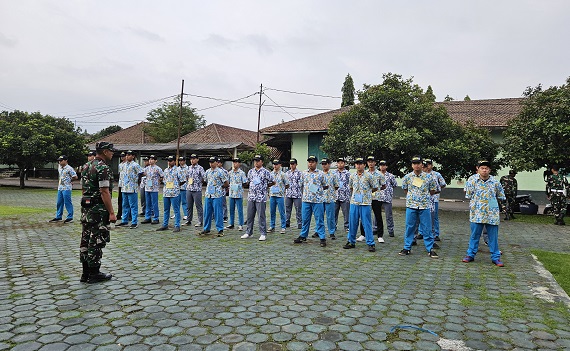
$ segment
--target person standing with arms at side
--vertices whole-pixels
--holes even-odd
[[[163,190],[163,222],[161,227],[155,231],[161,231],[168,230],[169,219],[170,215],[170,208],[173,208],[175,216],[175,220],[173,232],[180,232],[180,224],[181,220],[180,211],[180,187],[186,180],[180,172],[178,167],[176,165],[176,156],[169,156],[167,159],[168,163],[168,167],[165,168],[163,172],[163,181],[164,185]]]
[[[385,242],[383,238],[384,230],[381,209],[382,206],[380,200],[380,192],[377,190],[372,193],[372,199],[371,206],[374,216],[376,223],[376,231],[373,231],[373,235],[376,234],[378,238],[378,243],[383,243]],[[374,156],[368,156],[367,160],[368,170],[367,172],[377,181],[378,185],[378,189],[381,190],[386,187],[385,182],[384,176],[380,171],[376,169],[376,161]],[[364,232],[362,222],[361,224],[361,236],[355,240],[360,242],[366,239],[362,233]]]
[[[514,210],[514,206],[516,199],[518,187],[518,183],[515,177],[516,177],[517,172],[511,168],[508,175],[502,176],[500,179],[500,183],[502,186],[505,193],[506,199],[505,201],[501,201],[505,215],[504,220],[516,219],[513,214]]]
[[[337,178],[339,184],[338,188],[335,192],[335,225],[338,225],[339,212],[342,208],[342,212],[344,220],[344,228],[348,233],[349,227],[349,222],[350,200],[351,194],[349,186],[350,172],[346,168],[346,162],[344,158],[337,158],[337,169],[332,172]]]
[[[143,174],[139,175],[139,189],[140,195],[141,209],[141,213],[138,215],[141,217],[145,217],[146,211],[146,204],[145,189],[146,177],[143,172]],[[144,156],[143,161],[143,169],[149,166],[149,158]]]
[[[80,247],[80,261],[83,267],[83,272],[80,279],[81,282],[94,283],[110,280],[113,275],[100,272],[102,250],[110,240],[110,233],[109,229],[110,223],[116,222],[116,216],[114,212],[111,197],[113,173],[107,163],[111,161],[115,150],[112,143],[100,142],[96,144],[96,156],[82,172],[82,182],[83,194],[81,202],[82,212],[81,218],[82,228]]]
[[[233,168],[228,173],[230,186],[229,195],[230,199],[229,204],[230,219],[229,224],[225,229],[234,229],[235,219],[235,209],[237,206],[238,216],[238,230],[242,232],[244,223],[243,206],[243,184],[247,183],[247,177],[245,173],[241,168],[241,162],[240,158],[233,158]]]
[[[227,208],[227,196],[229,193],[229,188],[224,188],[222,204],[223,208],[223,219],[224,223],[227,222],[228,217]],[[217,167],[217,168],[225,173],[226,177],[228,177],[228,170],[226,170],[223,166],[223,161],[218,156]]]
[[[218,163],[219,159],[216,157],[210,157],[209,161],[210,167],[206,172],[205,176],[206,186],[204,220],[204,228],[198,235],[209,234],[213,216],[216,228],[218,232],[217,236],[220,237],[224,236],[223,207],[222,203],[224,199],[225,188],[229,187],[229,182],[226,173],[220,168],[218,168]]]
[[[436,182],[437,187],[435,195],[431,195],[431,199],[433,204],[433,212],[431,212],[432,218],[432,234],[434,237],[434,241],[440,241],[440,237],[439,214],[438,210],[439,208],[439,201],[441,192],[447,185],[442,175],[438,172],[433,170],[433,161],[430,159],[426,159],[424,162],[425,167],[425,171],[433,177]]]
[[[275,184],[269,188],[270,204],[270,225],[269,232],[274,232],[276,224],[276,212],[278,208],[281,224],[281,234],[285,234],[286,230],[286,221],[284,199],[285,191],[289,186],[289,182],[287,176],[281,169],[281,161],[277,159],[272,161],[274,169],[271,173]]]
[[[146,176],[145,185],[145,191],[146,207],[145,220],[140,223],[146,224],[148,223],[155,224],[159,224],[159,215],[158,194],[161,180],[163,177],[163,172],[161,168],[156,165],[157,158],[154,154],[149,157],[149,165],[143,170]]]
[[[65,155],[61,155],[57,160],[59,165],[58,168],[59,177],[55,217],[48,222],[53,223],[61,221],[63,216],[63,208],[66,208],[68,215],[64,222],[65,223],[72,223],[74,212],[72,200],[72,181],[78,179],[77,174],[73,168],[67,164],[68,157]]]
[[[138,163],[133,160],[135,156],[133,151],[130,150],[126,152],[126,161],[123,166],[122,171],[123,185],[121,189],[123,200],[123,209],[122,222],[116,225],[117,227],[128,226],[128,218],[132,218],[130,229],[134,229],[138,227],[138,206],[137,191],[139,187],[138,184],[139,175],[144,173],[143,168]]]
[[[297,160],[293,158],[289,160],[290,169],[285,173],[289,182],[289,186],[285,192],[286,225],[286,227],[290,227],[290,222],[293,206],[295,207],[297,224],[298,229],[302,229],[302,186],[303,182],[302,177],[302,172],[297,169]]]
[[[433,249],[434,239],[432,235],[431,228],[430,195],[434,194],[436,190],[436,182],[430,174],[423,172],[423,165],[421,157],[415,155],[411,161],[413,171],[404,176],[402,183],[402,188],[406,194],[406,227],[404,241],[404,247],[398,254],[404,256],[410,254],[415,232],[417,222],[419,217],[420,232],[423,236],[424,244],[429,257],[437,259],[439,257]]]
[[[488,244],[493,264],[499,267],[505,266],[501,260],[501,254],[498,244],[498,228],[500,221],[500,214],[498,200],[505,200],[505,195],[502,186],[495,178],[490,175],[491,167],[488,161],[484,160],[478,162],[477,174],[469,178],[465,185],[465,192],[466,196],[470,201],[470,223],[471,233],[467,255],[463,258],[462,262],[468,263],[474,261],[478,249],[480,237],[485,226],[487,230],[488,240]]]
[[[393,174],[387,171],[387,163],[384,159],[379,162],[379,168],[385,179],[386,183],[386,188],[382,190],[379,190],[379,199],[381,203],[385,213],[388,233],[390,237],[394,237],[394,223],[392,209],[392,203],[394,188],[398,186],[397,182]]]
[[[252,237],[256,213],[258,217],[260,236],[258,241],[265,241],[267,232],[266,229],[266,204],[269,187],[275,184],[270,171],[263,167],[263,157],[260,155],[255,155],[253,159],[254,163],[254,168],[250,169],[247,176],[249,182],[249,186],[247,210],[247,224],[246,233],[240,237],[243,239],[247,239]]]
[[[125,152],[121,152],[120,157],[120,162],[118,166],[119,173],[118,190],[118,205],[117,220],[121,220],[122,218],[122,209],[123,201],[122,192],[124,173],[124,166],[127,161]],[[129,218],[125,218],[125,219],[128,223]]]
[[[311,155],[307,160],[309,169],[303,172],[303,182],[302,213],[303,225],[299,237],[294,240],[294,243],[297,244],[305,242],[307,238],[311,223],[311,218],[314,214],[316,226],[316,232],[320,239],[320,247],[326,247],[326,239],[324,223],[324,211],[323,206],[324,194],[324,190],[328,189],[323,172],[317,168],[318,159]]]
[[[566,203],[566,195],[570,189],[570,186],[565,176],[559,173],[559,166],[554,164],[551,168],[552,174],[548,175],[546,187],[547,198],[551,203],[555,219],[555,225],[565,225],[564,218],[567,206]]]
[[[195,227],[202,227],[203,221],[202,191],[202,186],[205,180],[205,172],[203,167],[198,164],[199,160],[197,154],[191,154],[190,156],[191,164],[188,170],[187,193],[188,219],[185,225],[191,225],[193,217],[193,207],[196,206],[198,221],[195,225]]]
[[[326,184],[329,187],[324,191],[323,202],[323,209],[326,216],[326,226],[328,230],[329,234],[331,240],[336,240],[336,224],[335,209],[336,205],[335,200],[335,195],[336,191],[339,187],[338,177],[330,171],[330,167],[332,162],[329,158],[323,158],[321,162]]]
[[[179,164],[178,168],[181,175],[184,180],[180,187],[180,194],[179,196],[180,200],[179,202],[182,208],[183,221],[186,221],[188,217],[188,213],[187,194],[186,195],[187,190],[187,186],[188,172],[189,168],[186,164],[186,158],[181,156],[180,155],[179,159]]]

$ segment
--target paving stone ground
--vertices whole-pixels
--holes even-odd
[[[112,240],[104,251],[103,270],[114,275],[110,282],[90,285],[79,282],[80,268],[78,249],[80,235],[79,196],[74,194],[75,222],[67,225],[45,223],[54,216],[55,190],[22,190],[0,187],[0,205],[32,207],[38,210],[36,214],[0,216],[0,350],[364,350],[570,350],[570,310],[565,296],[554,296],[554,303],[536,296],[538,289],[555,294],[552,281],[537,272],[530,250],[536,248],[559,252],[570,252],[570,229],[566,227],[510,222],[500,224],[500,246],[504,253],[505,268],[494,267],[490,262],[488,250],[483,246],[474,263],[460,263],[467,247],[469,233],[468,214],[464,211],[441,211],[442,240],[439,260],[431,259],[420,246],[414,248],[412,256],[402,257],[397,255],[403,244],[404,211],[400,207],[395,210],[396,236],[377,246],[378,252],[369,253],[365,244],[358,243],[355,250],[342,250],[345,232],[338,232],[339,239],[321,249],[317,239],[309,238],[307,244],[292,244],[299,230],[290,230],[285,234],[269,234],[267,242],[259,242],[257,228],[253,239],[239,239],[242,232],[228,229],[224,238],[197,236],[195,227],[183,227],[180,233],[154,231],[158,226],[144,224],[134,230],[119,228],[112,231]],[[437,336],[419,330],[393,327],[411,325],[433,331]]]

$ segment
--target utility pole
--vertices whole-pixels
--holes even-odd
[[[258,117],[257,132],[257,144],[259,144],[260,138],[260,118],[262,105],[262,101],[263,87],[261,83],[260,88],[259,96],[260,94],[259,103]]]
[[[178,126],[177,150],[176,153],[176,163],[177,167],[179,165],[179,161],[180,141],[181,122],[182,118],[183,108],[184,80],[182,80],[182,85],[180,97],[180,106]]]

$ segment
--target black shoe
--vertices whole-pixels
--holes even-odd
[[[560,225],[565,225],[565,223],[563,219],[560,219],[559,224]]]
[[[210,230],[203,230],[199,232],[198,235],[205,235],[210,234]]]
[[[414,238],[418,240],[419,240],[423,239],[423,235],[419,234]]]
[[[310,237],[315,238],[319,238],[319,235],[316,233],[315,233]]]
[[[173,232],[180,232],[180,230],[181,232],[180,227],[175,227],[173,230]]]
[[[159,222],[157,219],[156,221],[152,221],[151,224],[159,224]]]
[[[302,229],[302,226],[298,226],[297,229]]]
[[[433,250],[431,250],[428,254],[429,257],[432,258],[436,259],[439,258],[439,257],[435,251]]]
[[[152,222],[151,219],[146,219],[142,221],[141,224],[148,224]]]
[[[266,231],[269,233],[271,233],[275,232],[275,228],[270,228]]]
[[[188,226],[192,224],[192,222],[191,221],[187,221],[182,225]]]
[[[115,227],[124,227],[128,226],[128,222],[122,222],[120,223],[115,225]]]
[[[488,241],[484,241],[485,246],[488,246]]]
[[[510,214],[510,218],[512,219],[516,219],[514,215],[512,214]]]
[[[439,245],[435,243],[434,243],[432,248],[435,249],[440,249]]]
[[[417,246],[417,242],[418,241],[414,240],[413,239],[412,246]]]
[[[286,224],[286,228],[290,228],[290,224]]]
[[[48,221],[50,223],[54,223],[62,221],[62,220],[61,218],[57,219],[59,218],[54,218]]]
[[[331,240],[336,240],[336,238],[335,234],[331,234],[330,237]]]
[[[225,227],[227,228],[225,229],[234,229],[234,225],[229,225]]]
[[[320,239],[320,246],[322,247],[326,247],[327,243],[326,245],[326,239]]]
[[[168,227],[162,226],[158,228],[157,227],[156,231],[164,231],[168,230]]]
[[[510,219],[509,216],[505,216],[504,221],[508,221]]]
[[[138,228],[138,224],[130,224],[132,225],[128,228],[133,229],[134,229]]]
[[[87,262],[82,262],[82,267],[83,269],[82,274],[80,278],[80,282],[87,282],[90,272]]]
[[[306,242],[307,238],[299,236],[298,238],[294,239],[294,243],[297,243],[295,244]]]
[[[355,244],[353,243],[348,242],[342,247],[345,249],[351,249],[355,248]]]
[[[89,284],[106,281],[110,280],[113,276],[111,274],[107,274],[99,271],[99,267],[90,267],[89,270],[89,276],[87,280],[88,285]]]
[[[402,256],[409,255],[411,254],[411,251],[409,250],[404,249],[402,250],[398,253],[398,254]]]
[[[440,241],[439,235],[438,237],[437,235],[434,239],[434,241]]]
[[[394,237],[394,233],[389,233],[389,237]]]
[[[368,247],[368,251],[371,252],[375,252],[376,250],[375,245],[369,245]]]
[[[73,218],[68,218],[64,220],[64,223],[72,223],[73,222]]]
[[[222,230],[218,232],[217,236],[219,237],[223,237],[224,235],[224,234],[223,230]]]
[[[141,213],[140,212],[139,217],[145,217],[146,216],[145,213]]]

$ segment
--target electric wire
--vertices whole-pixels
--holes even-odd
[[[264,92],[263,91],[263,95],[264,95],[275,104],[282,109],[294,119],[296,119],[296,117],[291,114],[282,107],[278,105],[275,101]]]
[[[162,98],[143,102],[128,104],[121,107],[115,108],[109,109],[111,108],[104,108],[98,111],[88,112],[66,115],[64,117],[72,119],[79,119],[95,117],[106,115],[119,112],[141,108],[156,103],[173,98],[178,95],[174,95]]]
[[[273,88],[265,88],[265,90],[270,90],[287,93],[301,95],[305,95],[318,97],[333,98],[337,99],[341,99],[343,97],[338,96],[334,96],[317,94],[312,93],[298,92],[286,90],[279,89]]]

